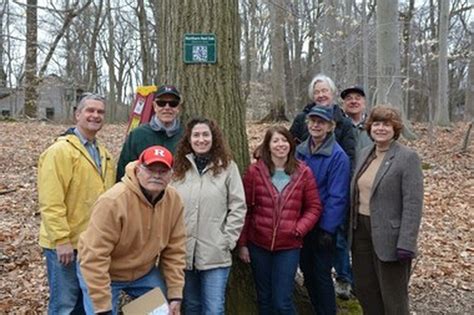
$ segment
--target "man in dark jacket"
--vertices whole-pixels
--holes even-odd
[[[128,136],[123,146],[118,163],[116,181],[119,182],[124,175],[126,165],[130,162],[138,159],[139,155],[148,147],[156,145],[164,146],[173,153],[183,133],[183,129],[178,118],[181,105],[181,97],[179,92],[175,86],[165,85],[158,88],[154,98],[153,106],[155,113],[149,124],[144,124],[132,130]]]
[[[355,147],[356,143],[351,121],[344,114],[341,108],[335,103],[336,89],[334,82],[328,77],[322,74],[317,74],[312,80],[308,89],[308,94],[312,102],[305,107],[295,118],[290,128],[290,130],[296,142],[300,143],[304,141],[308,138],[308,131],[306,123],[306,117],[312,107],[316,105],[332,107],[333,113],[333,118],[336,124],[334,132],[335,134],[336,140],[350,158],[351,162],[354,162],[355,152]]]

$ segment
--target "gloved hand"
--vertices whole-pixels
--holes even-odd
[[[319,228],[318,239],[318,245],[323,248],[329,248],[333,246],[334,242],[334,236],[330,233],[324,230],[320,229]]]
[[[396,255],[397,253],[397,257],[400,262],[406,262],[414,258],[414,253],[411,251],[399,248],[397,248]]]

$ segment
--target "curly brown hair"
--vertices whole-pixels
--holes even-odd
[[[387,105],[378,105],[372,109],[367,120],[365,124],[365,129],[372,140],[371,133],[371,127],[374,122],[387,122],[391,124],[393,128],[394,132],[394,140],[398,139],[403,129],[403,124],[400,112],[396,109]]]
[[[194,153],[190,141],[193,128],[198,124],[206,124],[210,129],[212,136],[212,144],[209,152],[210,158],[210,162],[212,165],[210,169],[213,173],[214,176],[218,174],[227,168],[232,160],[232,154],[220,128],[214,120],[202,117],[197,117],[195,118],[191,118],[187,123],[183,136],[177,146],[174,163],[174,177],[176,180],[180,180],[184,178],[185,174],[192,166],[190,161],[186,157],[187,154]]]

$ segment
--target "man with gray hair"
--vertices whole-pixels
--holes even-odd
[[[48,310],[48,314],[84,314],[82,295],[76,273],[76,265],[77,245],[80,233],[86,229],[89,221],[92,206],[100,194],[112,186],[115,180],[115,164],[110,153],[96,141],[96,135],[104,123],[106,100],[102,97],[95,94],[86,93],[80,101],[75,112],[76,125],[57,138],[55,142],[40,155],[38,166],[38,197],[41,219],[39,243],[43,250],[46,262],[50,296]]]

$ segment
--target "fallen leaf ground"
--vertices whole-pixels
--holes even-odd
[[[421,256],[416,260],[410,287],[412,314],[474,314],[474,308],[474,178],[474,149],[472,143],[465,154],[460,152],[461,143],[467,128],[466,124],[460,123],[451,128],[430,130],[426,125],[416,124],[415,129],[420,137],[409,145],[418,151],[423,160],[425,180],[425,203],[423,219],[419,241]],[[42,123],[0,122],[0,306],[0,313],[44,313],[47,305],[48,291],[44,262],[37,242],[40,217],[37,204],[36,177],[38,155],[50,145],[55,137],[65,130],[67,126]],[[98,137],[110,150],[117,157],[125,136],[125,125],[107,125]],[[250,124],[248,130],[250,147],[254,148],[262,138],[266,125]]]

